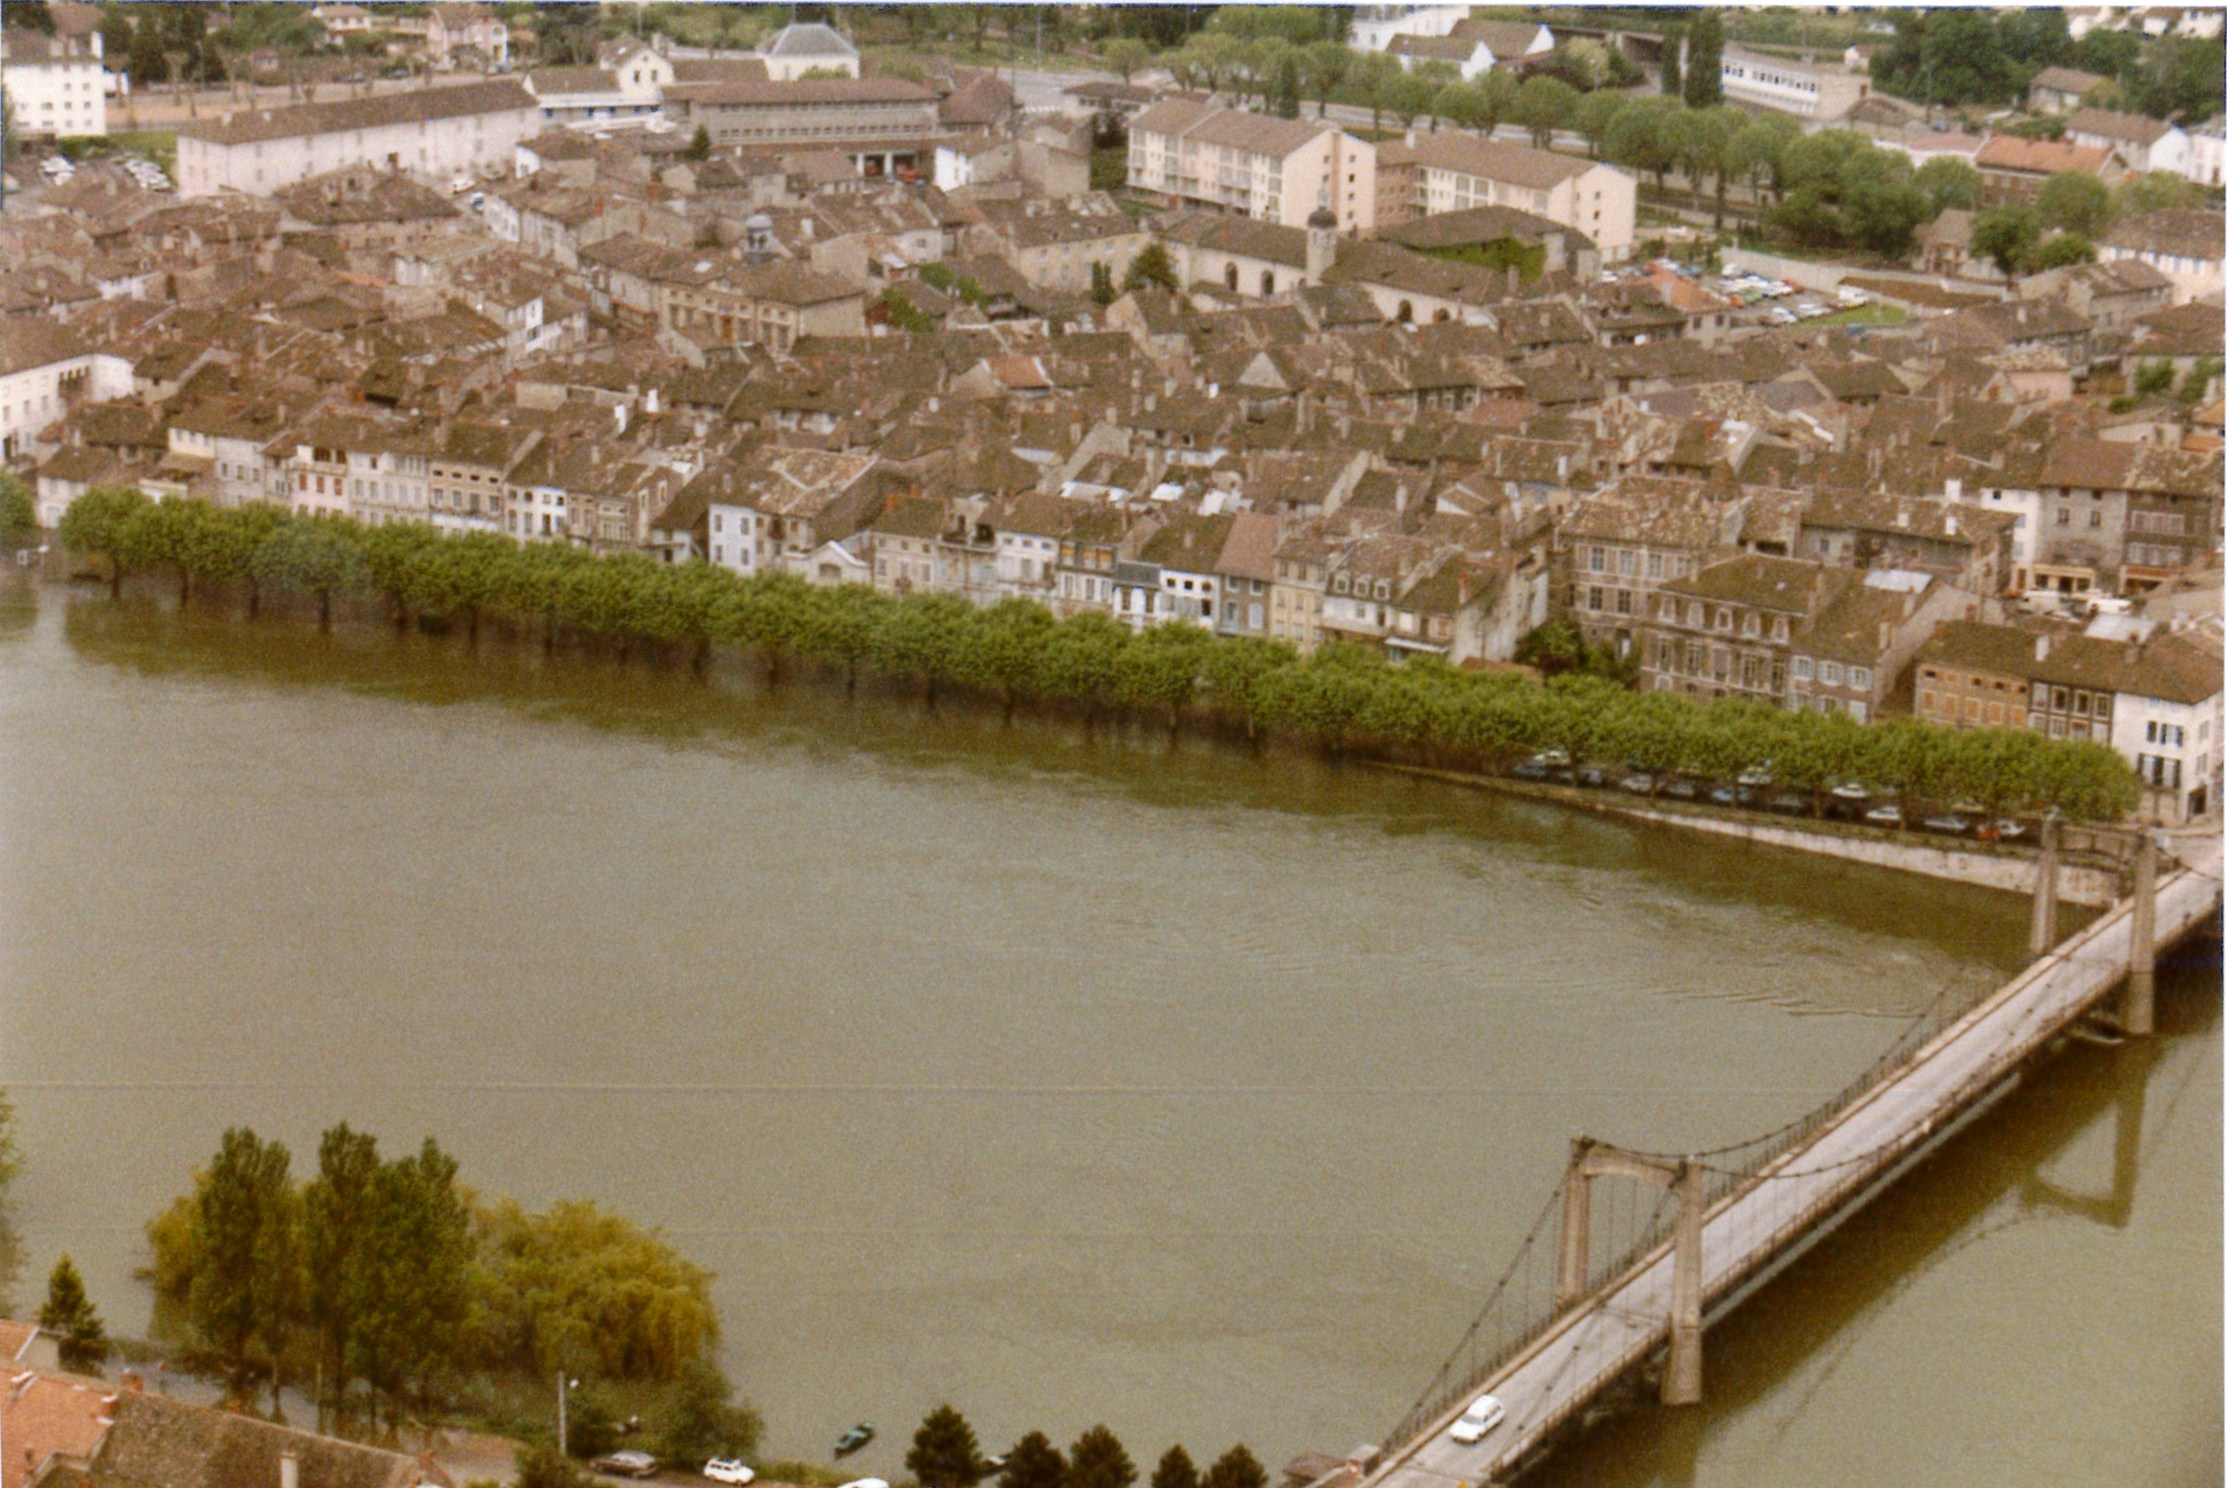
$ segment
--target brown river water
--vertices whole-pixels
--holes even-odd
[[[1775,1127],[1844,1084],[1947,984],[1980,992],[2019,964],[2026,925],[2016,898],[1275,755],[1127,740],[793,683],[768,696],[737,666],[699,682],[683,667],[414,635],[174,614],[166,594],[102,596],[0,580],[0,1080],[19,1104],[26,1166],[14,1196],[35,1279],[67,1248],[115,1330],[147,1327],[142,1228],[237,1121],[312,1155],[321,1129],[344,1119],[398,1147],[437,1135],[476,1187],[529,1202],[587,1196],[655,1225],[717,1276],[728,1369],[767,1418],[769,1452],[813,1456],[862,1416],[882,1428],[857,1470],[896,1479],[912,1425],[939,1400],[959,1404],[992,1449],[1035,1427],[1061,1442],[1104,1420],[1146,1465],[1178,1439],[1202,1462],[1242,1439],[1268,1463],[1379,1438],[1429,1381],[1554,1187],[1572,1133],[1691,1151]],[[1568,1443],[1537,1478],[1566,1485],[2184,1484],[2219,1480],[2222,1442],[2219,969],[2215,944],[2167,967],[2153,1044],[2069,1051],[1708,1335],[1706,1405],[1625,1412]]]

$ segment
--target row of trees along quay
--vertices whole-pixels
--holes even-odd
[[[930,710],[955,692],[1002,708],[1008,722],[1023,704],[1078,714],[1084,722],[1156,723],[1178,737],[1188,720],[1257,746],[1273,738],[1341,757],[1497,774],[1544,749],[1655,773],[1723,780],[1767,764],[1778,788],[1809,793],[1814,805],[1841,778],[1932,801],[1977,800],[1992,814],[2056,809],[2074,820],[2112,819],[2135,807],[2140,787],[2126,762],[2104,743],[2050,739],[2023,729],[1955,730],[1905,719],[1862,727],[1842,715],[1630,690],[1614,680],[1581,672],[1542,682],[1523,672],[1462,672],[1428,656],[1393,664],[1377,649],[1333,642],[1304,657],[1285,643],[1217,636],[1198,626],[1166,623],[1136,633],[1102,612],[1059,619],[1033,600],[1010,598],[985,609],[951,593],[891,596],[864,585],[815,587],[789,575],[743,576],[698,560],[670,565],[636,552],[601,556],[558,543],[520,544],[496,533],[446,534],[419,523],[371,527],[261,504],[219,509],[197,500],[151,501],[131,487],[91,488],[64,513],[58,535],[74,554],[105,559],[113,594],[129,572],[175,576],[182,606],[199,586],[245,586],[251,618],[273,591],[309,598],[328,629],[336,596],[379,597],[399,628],[414,615],[439,617],[476,638],[492,619],[553,647],[562,636],[614,651],[622,664],[638,649],[687,658],[700,673],[721,646],[756,654],[773,686],[802,663],[837,674],[853,693],[863,672],[918,689]]]
[[[927,1413],[904,1460],[918,1488],[971,1488],[994,1476],[998,1488],[1133,1488],[1139,1472],[1119,1438],[1102,1423],[1082,1433],[1064,1455],[1040,1430],[1027,1433],[997,1463],[984,1458],[971,1423],[948,1402]],[[1201,1475],[1186,1449],[1178,1443],[1162,1455],[1149,1479],[1149,1488],[1268,1488],[1267,1471],[1245,1445],[1232,1446]]]
[[[459,1181],[457,1162],[428,1137],[414,1153],[382,1158],[375,1137],[340,1124],[323,1133],[313,1174],[297,1180],[286,1144],[233,1127],[191,1187],[146,1225],[152,1260],[141,1274],[156,1290],[156,1334],[185,1368],[221,1381],[233,1406],[254,1410],[267,1388],[272,1418],[283,1420],[286,1388],[311,1391],[320,1426],[399,1442],[404,1427],[459,1420],[538,1439],[552,1433],[556,1371],[580,1378],[569,1402],[568,1447],[586,1457],[616,1446],[620,1421],[642,1417],[641,1444],[677,1462],[750,1453],[761,1429],[755,1412],[731,1402],[731,1387],[714,1360],[720,1326],[710,1295],[711,1274],[684,1258],[657,1234],[587,1202],[561,1201],[533,1214],[511,1200],[484,1201]]]

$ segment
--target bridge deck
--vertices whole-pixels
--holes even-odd
[[[2124,901],[1941,1032],[1903,1071],[1874,1087],[1818,1131],[1717,1201],[1707,1212],[1702,1245],[1705,1301],[1721,1299],[1936,1132],[2123,979],[2131,942],[2130,907]],[[1439,1488],[1487,1483],[1519,1466],[1556,1428],[1667,1339],[1672,1267],[1667,1242],[1557,1322],[1377,1472],[1371,1488]],[[2160,879],[2155,944],[2167,947],[2201,923],[2219,902],[2219,881],[2203,871],[2185,870]],[[1444,1434],[1455,1413],[1481,1392],[1495,1394],[1507,1408],[1506,1421],[1475,1446],[1456,1445]]]

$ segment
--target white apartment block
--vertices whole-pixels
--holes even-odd
[[[1727,46],[1721,57],[1720,78],[1724,101],[1787,114],[1806,121],[1830,122],[1844,117],[1854,105],[1869,94],[1869,83],[1837,64],[1809,63],[1741,51]]]
[[[371,166],[443,183],[456,172],[508,174],[518,145],[541,130],[541,114],[533,96],[516,81],[499,80],[365,98],[236,112],[221,119],[188,123],[178,130],[176,179],[182,197],[203,196],[231,190],[261,196],[305,178],[345,167]]]
[[[0,338],[0,458],[15,459],[28,452],[31,438],[83,402],[99,402],[132,394],[133,368],[125,358],[93,350],[61,324],[43,318],[24,317]],[[61,514],[41,512],[41,523],[49,525]]]
[[[1158,194],[1169,206],[1196,206],[1300,228],[1319,207],[1331,210],[1341,231],[1370,232],[1375,226],[1376,160],[1374,147],[1324,120],[1288,120],[1181,99],[1165,99],[1138,115],[1130,124],[1128,183],[1132,189]]]
[[[1415,208],[1423,216],[1489,206],[1510,207],[1540,216],[1584,235],[1593,242],[1603,262],[1618,262],[1630,256],[1635,238],[1637,185],[1632,176],[1606,165],[1517,144],[1487,140],[1471,133],[1444,131],[1408,135],[1415,162]]]
[[[96,30],[85,36],[47,35],[12,27],[0,31],[0,67],[16,130],[28,137],[60,138],[106,134],[105,92],[111,82],[102,63],[102,39]]]

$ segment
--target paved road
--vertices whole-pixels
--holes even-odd
[[[2131,932],[2125,906],[2099,919],[1942,1033],[1910,1070],[1856,1102],[1834,1123],[1712,1207],[1702,1241],[1705,1295],[1712,1300],[1728,1293],[1818,1215],[1851,1196],[2042,1044],[2123,974]],[[1436,1488],[1482,1484],[1514,1467],[1547,1433],[1581,1409],[1594,1392],[1652,1351],[1666,1337],[1672,1263],[1666,1250],[1615,1290],[1567,1318],[1481,1388],[1504,1401],[1507,1420],[1477,1446],[1460,1447],[1443,1434],[1466,1398],[1377,1480],[1375,1488]],[[2156,921],[2159,944],[2169,942],[2211,913],[2219,896],[2220,845],[2209,839],[2186,849],[2192,866],[2161,881]]]

